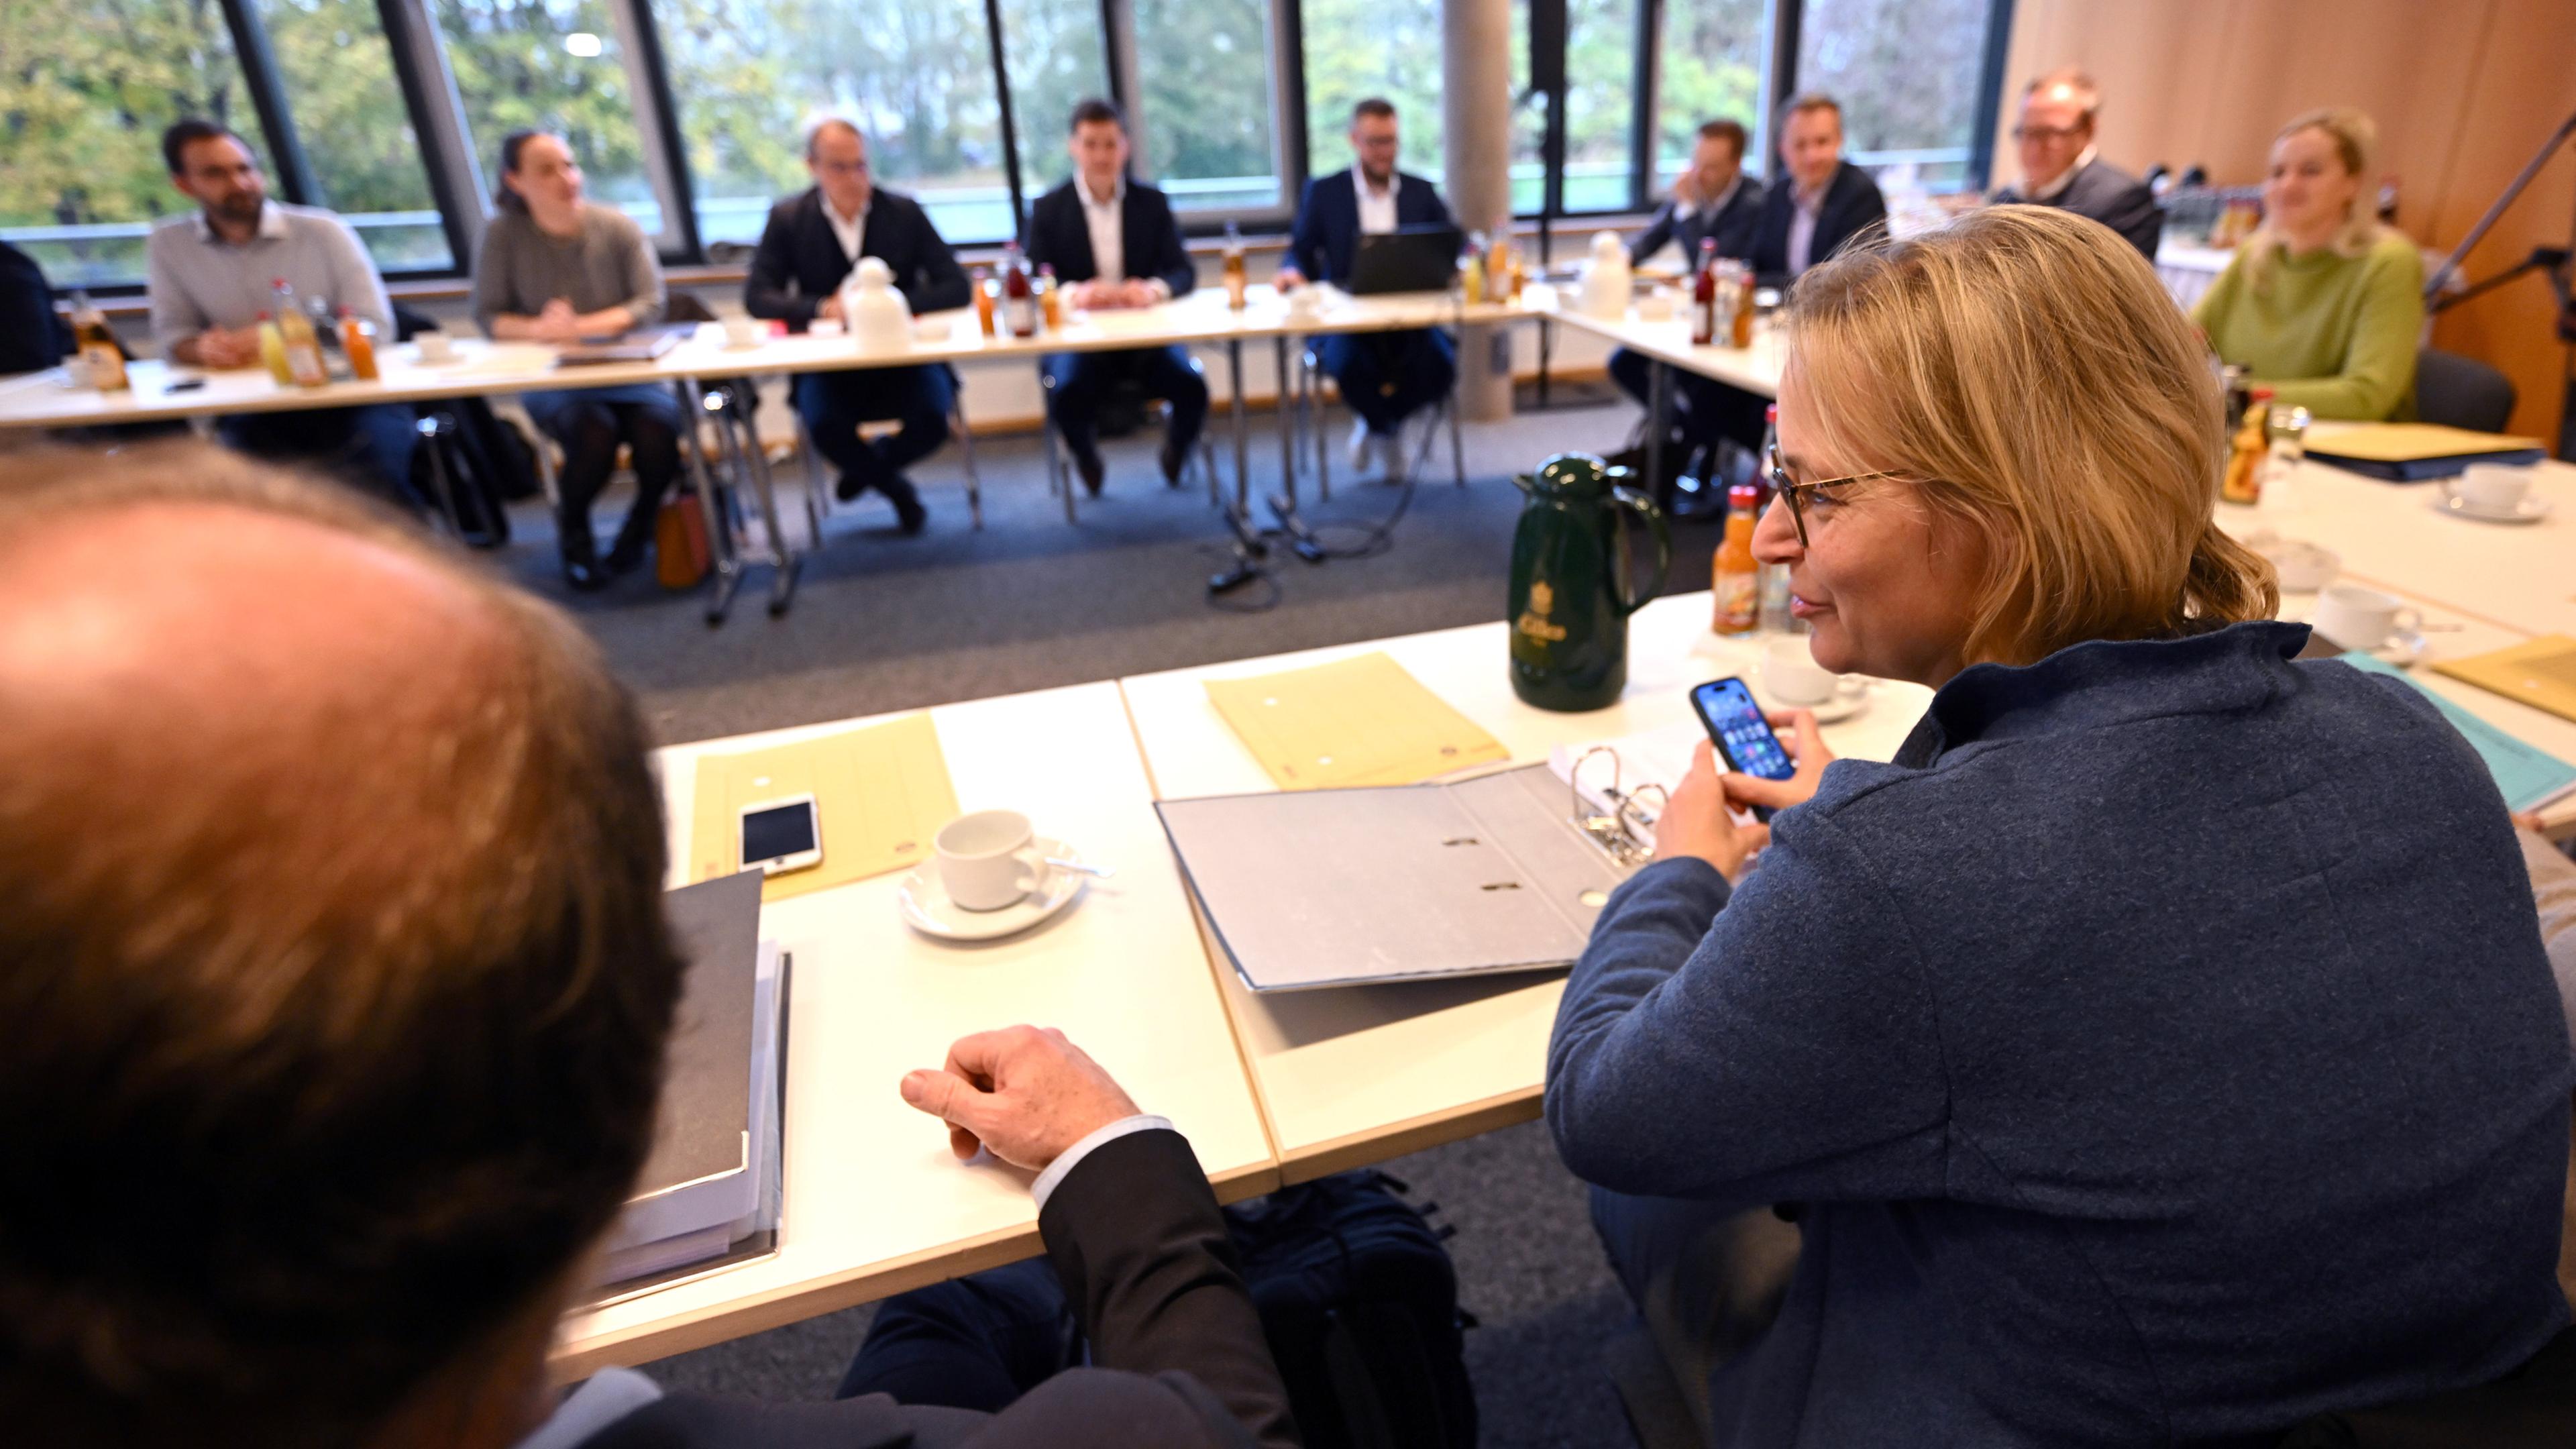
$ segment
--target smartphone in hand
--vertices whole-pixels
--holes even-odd
[[[1795,765],[1741,677],[1730,677],[1698,685],[1691,693],[1692,704],[1708,732],[1718,756],[1730,770],[1772,780],[1786,781],[1796,775]],[[1774,812],[1768,807],[1755,806],[1751,809],[1756,820],[1767,824]]]

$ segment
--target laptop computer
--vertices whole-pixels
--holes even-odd
[[[1347,291],[1356,296],[1392,293],[1446,292],[1456,274],[1464,236],[1457,227],[1445,225],[1413,225],[1392,232],[1361,235]]]
[[[585,341],[564,349],[555,360],[558,367],[651,361],[665,354],[696,330],[695,324],[666,324],[636,329],[620,337]]]

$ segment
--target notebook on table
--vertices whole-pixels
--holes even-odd
[[[2310,438],[2307,455],[2347,470],[2389,481],[2413,482],[2455,476],[2476,463],[2538,464],[2546,455],[2538,439],[2483,433],[2426,423],[2386,423],[2339,429]]]
[[[651,361],[657,359],[677,346],[683,338],[696,332],[695,324],[669,324],[636,329],[616,338],[582,341],[558,352],[555,364],[558,368]]]

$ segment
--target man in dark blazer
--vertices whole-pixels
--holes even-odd
[[[1406,226],[1452,224],[1449,210],[1430,181],[1397,170],[1400,139],[1396,108],[1383,98],[1371,97],[1355,104],[1349,136],[1356,160],[1351,170],[1311,179],[1305,187],[1293,226],[1288,258],[1275,277],[1283,291],[1311,281],[1349,282],[1362,235],[1390,232]],[[1318,357],[1357,418],[1351,445],[1353,467],[1364,468],[1371,451],[1380,455],[1387,481],[1400,481],[1405,466],[1400,432],[1405,418],[1447,396],[1455,380],[1454,345],[1444,332],[1424,329],[1404,332],[1330,335],[1318,342]]]
[[[1760,180],[1745,175],[1742,166],[1748,143],[1746,128],[1731,119],[1706,121],[1699,129],[1691,164],[1676,181],[1674,192],[1628,246],[1632,263],[1644,262],[1669,243],[1678,246],[1686,272],[1698,265],[1703,238],[1713,242],[1718,256],[1739,259],[1749,256],[1754,226],[1760,214],[1764,190]],[[1670,431],[1674,441],[1689,454],[1712,447],[1723,437],[1729,403],[1719,382],[1676,368],[1672,372]],[[1606,367],[1613,380],[1642,406],[1650,402],[1652,359],[1623,346],[1612,353]]]
[[[0,605],[14,617],[80,618],[126,646],[66,655],[32,630],[0,635],[0,744],[25,784],[0,799],[0,1000],[12,1004],[12,1046],[0,1056],[0,1406],[40,1441],[134,1449],[220,1444],[508,1447],[526,1439],[603,1449],[908,1445],[922,1449],[1295,1449],[1288,1402],[1210,1189],[1186,1141],[1059,1034],[1021,1026],[957,1040],[943,1065],[887,1081],[955,1151],[1032,1172],[1044,1247],[1094,1366],[994,1389],[996,1346],[962,1330],[871,1346],[838,1403],[762,1405],[665,1392],[637,1373],[606,1371],[559,1405],[548,1388],[547,1353],[650,1149],[685,972],[664,907],[663,809],[636,706],[574,621],[353,499],[246,457],[187,442],[118,454],[27,455],[0,496]],[[132,572],[31,565],[110,551]]]
[[[1129,141],[1122,114],[1112,102],[1092,97],[1072,111],[1068,147],[1076,174],[1038,199],[1031,209],[1027,255],[1031,267],[1051,266],[1068,305],[1093,311],[1148,306],[1188,294],[1196,285],[1196,271],[1165,193],[1128,178]],[[1176,484],[1207,413],[1208,391],[1185,348],[1175,345],[1123,351],[1051,354],[1040,364],[1051,417],[1089,494],[1100,493],[1105,470],[1096,445],[1098,409],[1105,390],[1126,379],[1171,404],[1171,417],[1159,460],[1165,482]]]
[[[52,291],[37,262],[15,247],[0,241],[0,374],[22,373],[55,367],[72,350],[70,336],[55,307]]]
[[[915,314],[966,306],[972,297],[968,280],[930,218],[912,198],[872,185],[865,139],[850,121],[827,117],[807,129],[806,160],[816,185],[774,205],[754,256],[745,291],[745,307],[753,317],[784,319],[792,331],[804,331],[817,319],[843,320],[839,287],[861,257],[880,258]],[[892,502],[904,533],[919,533],[927,514],[904,470],[932,453],[949,438],[954,381],[945,365],[804,373],[794,379],[791,396],[819,450],[840,470],[836,496],[848,502],[872,487]],[[875,443],[858,436],[861,422],[900,420],[901,431]]]
[[[1990,199],[1996,204],[2030,204],[2055,206],[2097,220],[2117,231],[2153,263],[2165,217],[2151,189],[2140,179],[2099,159],[2094,141],[2099,92],[2089,75],[2069,68],[2036,78],[2025,89],[2013,133],[2024,179],[1999,191]]]
[[[1884,197],[1868,174],[1842,159],[1844,137],[1840,105],[1829,97],[1808,92],[1791,100],[1781,113],[1779,152],[1786,175],[1767,191],[1749,254],[1760,285],[1785,288],[1814,263],[1828,259],[1862,232],[1886,222]]]

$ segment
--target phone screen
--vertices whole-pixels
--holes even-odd
[[[813,806],[803,802],[748,813],[742,817],[742,862],[747,865],[811,851],[816,848]]]
[[[1796,768],[1742,679],[1732,677],[1700,685],[1692,692],[1692,700],[1722,760],[1733,770],[1773,780],[1792,779]],[[1766,823],[1772,813],[1766,808],[1756,807],[1753,814]]]

